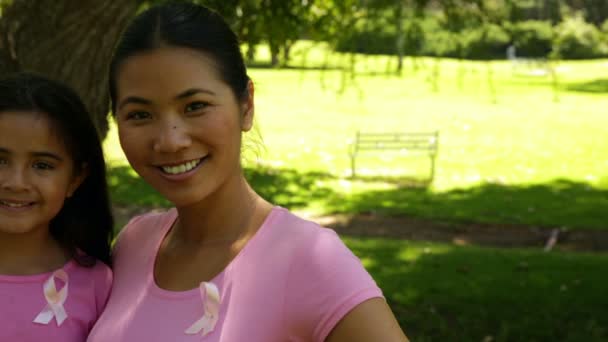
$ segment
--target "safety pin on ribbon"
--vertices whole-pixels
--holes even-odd
[[[36,317],[33,322],[40,324],[49,324],[51,320],[55,317],[58,327],[62,324],[68,316],[63,306],[68,296],[68,274],[63,270],[61,269],[54,272],[45,282],[43,286],[44,294],[47,304],[43,310]],[[55,285],[55,278],[61,279],[64,283],[63,288],[58,292]]]
[[[192,335],[201,332],[201,336],[205,336],[214,330],[214,329],[219,317],[220,297],[219,290],[215,284],[207,282],[202,282],[199,288],[203,302],[204,300],[204,315],[185,331],[186,334]]]

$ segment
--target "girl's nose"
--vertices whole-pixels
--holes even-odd
[[[0,185],[3,189],[15,192],[24,191],[28,190],[31,186],[29,182],[24,168],[18,167],[10,167],[1,171],[0,172]]]

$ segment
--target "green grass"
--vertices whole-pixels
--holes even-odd
[[[403,76],[386,75],[385,70],[394,67],[394,61],[385,56],[365,57],[356,55],[358,75],[354,77],[339,68],[347,66],[348,56],[329,54],[328,69],[322,70],[325,50],[303,43],[295,47],[292,65],[287,69],[250,68],[250,73],[256,84],[256,123],[263,142],[263,148],[247,148],[245,152],[246,164],[254,188],[277,204],[308,211],[314,214],[374,212],[390,215],[405,215],[456,222],[508,223],[557,227],[605,229],[608,216],[608,159],[608,60],[563,62],[556,66],[558,85],[553,88],[551,76],[525,76],[526,69],[516,74],[507,62],[475,62],[421,58],[415,61],[407,58]],[[349,144],[357,130],[374,131],[440,131],[440,145],[436,176],[431,185],[423,181],[428,175],[429,163],[427,158],[397,153],[362,155],[357,161],[359,178],[350,178]],[[151,191],[141,194],[115,182],[112,187],[115,202],[127,204],[166,204]],[[116,169],[111,171],[112,177],[132,180],[123,167],[125,163],[113,131],[106,143],[107,153]],[[267,58],[262,50],[260,58]]]
[[[432,243],[346,238],[345,242],[358,255],[383,291],[404,330],[412,341],[481,341],[489,335],[496,341],[606,341],[608,337],[608,301],[606,294],[608,255],[589,254],[548,253],[519,249],[493,249],[468,246],[464,247]]]

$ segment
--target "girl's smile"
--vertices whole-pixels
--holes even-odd
[[[35,204],[35,202],[25,201],[12,200],[8,199],[9,200],[4,200],[0,199],[0,207],[2,210],[6,210],[14,212],[23,212],[28,210],[32,208]]]

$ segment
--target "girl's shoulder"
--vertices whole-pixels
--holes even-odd
[[[113,272],[110,266],[106,265],[103,261],[96,260],[93,265],[87,265],[87,266],[79,264],[76,260],[72,260],[60,270],[55,271],[52,275],[57,275],[62,269],[69,278],[70,283],[75,284],[73,285],[79,284],[83,286],[91,286],[102,292],[108,291],[111,286],[113,279]]]
[[[71,281],[72,287],[80,285],[80,286],[89,287],[94,295],[94,301],[90,303],[95,306],[97,315],[100,315],[104,308],[109,297],[111,291],[113,280],[113,273],[111,268],[101,261],[97,260],[93,266],[87,267],[79,265],[69,270],[70,279],[77,278]],[[77,281],[79,277],[81,281]]]

